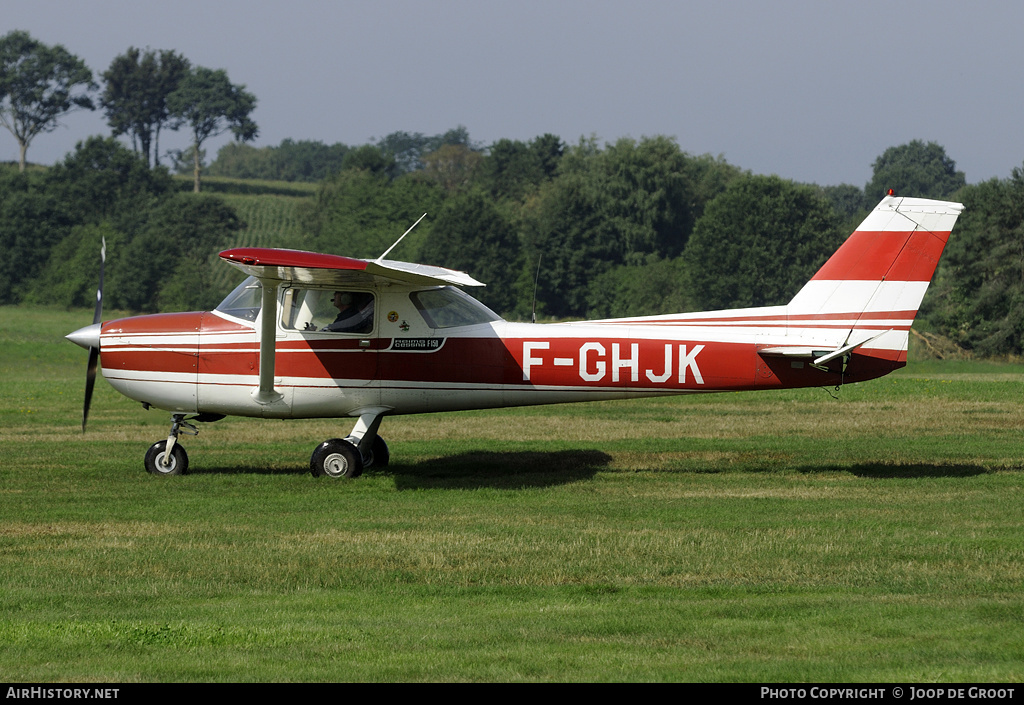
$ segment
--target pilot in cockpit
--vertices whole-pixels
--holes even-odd
[[[364,292],[335,291],[332,302],[339,312],[334,321],[322,330],[342,332],[367,333],[372,330],[373,322],[374,300],[372,294]]]

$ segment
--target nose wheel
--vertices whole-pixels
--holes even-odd
[[[185,414],[173,414],[171,427],[168,438],[152,445],[147,452],[144,461],[147,472],[156,475],[183,475],[187,473],[188,467],[188,457],[184,447],[177,443],[179,434],[198,435],[198,429],[192,424],[185,420]]]
[[[145,467],[148,472],[155,475],[183,475],[187,473],[188,465],[188,457],[184,447],[179,444],[173,445],[169,454],[167,450],[168,441],[162,440],[152,445],[147,452],[145,458]]]

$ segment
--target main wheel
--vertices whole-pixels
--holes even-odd
[[[163,440],[153,444],[146,453],[145,460],[145,467],[148,472],[155,475],[183,475],[187,473],[189,461],[184,447],[177,443],[173,446],[167,466],[163,466],[167,441]]]
[[[348,441],[341,439],[330,439],[320,444],[313,452],[310,462],[310,470],[313,477],[327,476],[335,478],[354,478],[359,476],[363,469],[363,463],[358,448]]]
[[[385,441],[379,436],[375,436],[370,448],[367,452],[362,455],[363,467],[364,470],[385,468],[389,463],[390,455],[388,447]]]

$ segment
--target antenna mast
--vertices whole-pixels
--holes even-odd
[[[426,211],[410,228],[389,247],[386,251],[375,260],[376,263],[381,263],[386,255],[390,253],[401,241],[408,233],[412,231],[427,214]]]
[[[537,271],[535,277],[535,285],[533,293],[532,322],[532,323],[536,323],[536,296],[539,279],[540,267],[541,269],[542,254],[538,254],[538,262]]]

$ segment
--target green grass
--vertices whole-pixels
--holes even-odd
[[[315,480],[307,472],[308,455],[321,439],[347,434],[351,422],[224,419],[184,439],[195,473],[181,478],[154,478],[141,469],[146,447],[167,434],[168,416],[126,400],[100,380],[86,434],[79,427],[86,353],[60,337],[91,320],[90,312],[0,307],[0,558],[0,670],[8,681],[905,681],[1019,681],[1024,675],[1024,451],[1024,368],[990,363],[922,363],[872,383],[843,387],[835,401],[823,390],[730,394],[390,418],[381,427],[392,449],[392,466],[350,482]]]

